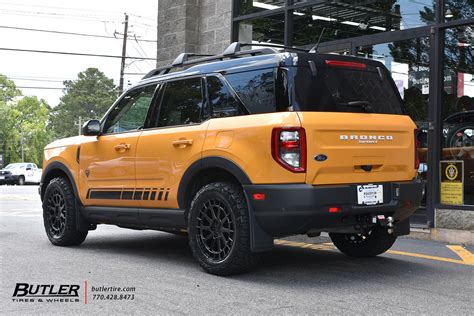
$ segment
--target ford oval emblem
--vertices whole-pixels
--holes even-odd
[[[327,156],[323,154],[320,154],[316,156],[313,158],[317,161],[321,162],[327,160],[328,157]]]

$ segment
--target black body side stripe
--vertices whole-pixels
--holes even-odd
[[[97,199],[120,200],[153,200],[168,200],[169,192],[170,188],[139,188],[135,189],[127,188],[122,190],[106,189],[89,189],[87,195],[87,199]]]

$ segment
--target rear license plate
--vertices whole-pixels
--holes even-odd
[[[357,185],[357,189],[358,203],[360,205],[370,205],[383,204],[383,185],[373,185],[369,184],[371,185]]]
[[[5,178],[5,176],[0,176],[0,180],[6,179]]]

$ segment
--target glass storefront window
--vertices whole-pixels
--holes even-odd
[[[235,0],[233,1],[238,1],[239,9],[239,15],[244,15],[263,11],[276,9],[284,7],[285,3],[285,0]]]
[[[281,14],[249,20],[241,21],[239,24],[239,42],[250,43],[255,43],[257,42],[266,43],[283,44],[284,40],[284,16],[285,15]]]
[[[429,88],[429,38],[416,38],[416,39],[359,47],[356,56],[378,60],[383,63],[391,73],[399,92],[408,115],[415,121],[419,130],[418,137],[420,144],[419,155],[420,159],[419,178],[426,182],[428,169],[427,159],[428,145],[428,110]],[[421,203],[426,204],[426,195]]]
[[[338,0],[316,1],[294,0],[295,5],[308,4],[293,10],[294,29],[292,45],[309,45],[316,42],[321,34],[321,42],[391,31],[408,29],[431,24],[435,21],[434,10],[434,0],[392,0],[388,1],[364,0]],[[285,7],[285,1],[271,0],[233,0],[238,1],[239,11],[236,15],[243,15],[270,10],[281,9]],[[454,1],[469,1],[467,0],[450,0]]]
[[[294,11],[294,28],[293,45],[307,45],[311,43],[315,43],[321,34],[321,42],[391,31],[407,29],[426,25],[434,22],[433,0],[427,0],[369,1],[357,1],[355,5],[353,0],[344,0],[340,1],[322,1],[315,5],[311,5]]]
[[[440,202],[444,204],[461,204],[474,205],[474,62],[473,58],[474,32],[474,25],[469,25],[445,30],[444,52],[443,56],[444,78],[444,88],[442,92],[442,123],[443,121],[441,164],[440,176],[441,180],[440,197]]]
[[[445,0],[445,21],[449,21],[453,20],[473,18],[474,14],[474,2],[471,0]]]

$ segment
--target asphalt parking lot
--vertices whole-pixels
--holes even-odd
[[[144,314],[350,314],[439,314],[462,315],[472,314],[474,303],[474,247],[455,246],[442,243],[400,238],[390,252],[374,259],[351,259],[338,252],[325,238],[311,239],[301,236],[278,241],[275,250],[262,256],[260,265],[250,273],[227,278],[213,276],[203,272],[193,258],[187,245],[187,238],[154,231],[134,231],[111,226],[98,226],[80,247],[63,248],[51,246],[43,230],[41,203],[35,186],[0,186],[0,236],[1,266],[0,309],[3,314],[28,314],[32,313],[77,314],[94,313],[121,314],[125,313]],[[77,284],[81,286],[78,302],[14,302],[12,296],[17,283],[60,285],[65,284]],[[128,288],[120,300],[93,290],[99,287],[115,287]]]

